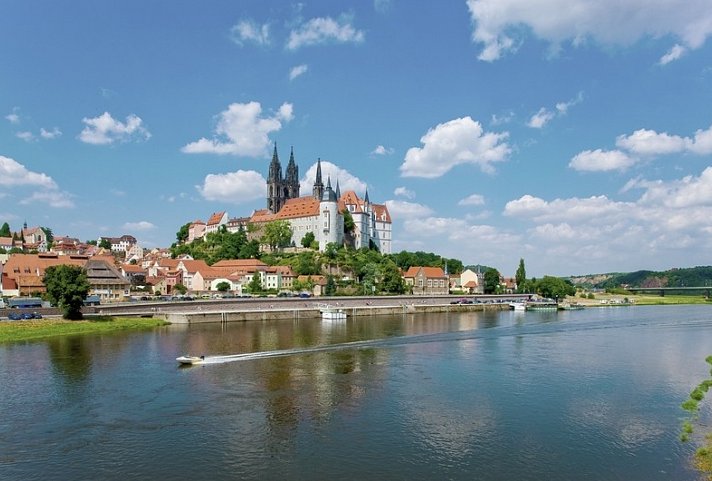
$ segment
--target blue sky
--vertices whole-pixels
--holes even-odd
[[[708,0],[625,0],[585,0],[315,1],[292,3],[278,1],[64,2],[5,0],[0,5],[0,220],[17,229],[24,222],[51,227],[55,234],[91,239],[104,235],[134,234],[144,246],[168,246],[182,224],[222,209],[241,217],[265,206],[265,179],[274,141],[284,166],[293,145],[304,187],[312,183],[316,159],[321,157],[326,175],[363,195],[366,188],[372,201],[388,204],[394,223],[394,250],[423,250],[497,267],[504,275],[513,275],[521,256],[530,275],[562,275],[712,265],[712,32],[712,6]]]

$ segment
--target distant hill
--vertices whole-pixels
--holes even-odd
[[[613,273],[570,277],[571,281],[574,285],[589,288],[599,288],[604,289],[624,286],[635,287],[688,287],[712,285],[712,266],[699,266],[691,268],[680,268],[663,271],[656,271],[644,270],[628,273]]]

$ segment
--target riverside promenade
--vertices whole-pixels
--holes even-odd
[[[457,296],[384,296],[293,298],[247,298],[204,300],[177,302],[140,302],[98,306],[95,314],[117,316],[148,316],[162,318],[174,324],[184,324],[214,322],[234,322],[276,320],[294,320],[321,317],[320,308],[327,306],[340,309],[350,317],[435,312],[455,312],[509,309],[508,301],[525,299],[529,296],[512,294],[503,296],[483,295]],[[473,304],[452,304],[459,299],[469,299]]]

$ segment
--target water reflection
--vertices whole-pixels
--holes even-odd
[[[91,348],[87,336],[61,336],[47,341],[47,345],[53,373],[58,383],[63,385],[73,393],[79,393],[86,383],[91,372],[92,366],[92,357]]]

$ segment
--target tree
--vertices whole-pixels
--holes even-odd
[[[328,277],[327,275],[327,282],[325,286],[324,293],[327,296],[332,296],[336,294],[336,284],[334,280],[333,276],[329,275]]]
[[[176,234],[176,236],[178,243],[183,243],[187,240],[191,223],[189,222],[182,226]]]
[[[219,292],[226,292],[228,291],[230,287],[230,283],[226,282],[227,281],[223,281],[219,283],[218,283],[216,287]]]
[[[101,240],[98,244],[98,248],[109,249],[110,251],[111,247],[111,242],[106,238],[101,238]]]
[[[301,241],[301,245],[305,248],[311,248],[313,243],[315,242],[315,236],[313,232],[307,232],[304,236]]]
[[[262,292],[262,285],[260,273],[256,272],[247,286],[248,289],[251,294],[254,294]]]
[[[394,262],[390,259],[386,259],[381,266],[382,273],[381,288],[384,292],[395,294],[403,294],[406,289],[405,280],[404,280],[400,271]]]
[[[45,227],[41,227],[41,229],[45,234],[46,239],[48,248],[53,244],[54,238],[51,228]]]
[[[179,283],[174,286],[174,290],[177,292],[181,295],[185,295],[185,294],[187,291],[188,290],[186,286],[181,283]]]
[[[43,282],[47,290],[47,299],[53,304],[63,310],[63,318],[73,320],[82,319],[81,307],[90,289],[90,285],[87,278],[85,270],[81,267],[68,265],[49,266],[45,271]]]
[[[495,269],[490,269],[485,272],[484,277],[484,294],[495,294],[499,292],[500,288],[500,280],[501,276],[499,272]]]
[[[535,284],[536,290],[538,294],[544,297],[556,299],[562,299],[569,295],[575,295],[576,290],[573,285],[560,278],[551,276],[545,276]]]
[[[277,220],[266,223],[263,231],[262,242],[268,245],[273,252],[276,248],[280,248],[290,244],[292,235],[292,230],[288,221],[284,220]]]
[[[12,235],[9,225],[6,221],[0,228],[0,237],[11,237]]]
[[[517,290],[519,293],[524,292],[526,281],[526,272],[525,268],[524,259],[520,257],[519,265],[516,271],[515,277],[515,281],[517,286]]]

